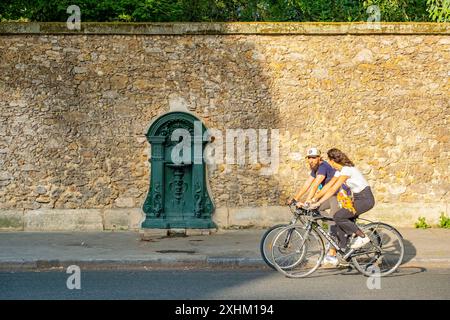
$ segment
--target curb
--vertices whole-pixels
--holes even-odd
[[[168,257],[157,257],[144,260],[40,260],[28,261],[24,260],[18,261],[0,261],[0,271],[31,271],[65,269],[71,265],[78,265],[81,269],[92,270],[127,270],[142,269],[144,270],[162,268],[170,269],[191,268],[269,268],[261,258],[220,257],[212,257],[201,256],[197,257],[186,258]],[[404,263],[402,266],[409,267],[416,265],[432,265],[436,267],[450,268],[450,258],[413,258]]]
[[[254,258],[210,257],[201,257],[189,258],[163,257],[150,258],[145,260],[60,260],[10,261],[0,261],[0,271],[31,271],[44,270],[65,269],[71,265],[76,265],[83,269],[94,270],[117,269],[115,270],[138,269],[165,268],[193,268],[198,267],[209,268],[240,268],[265,267],[266,265],[262,259]]]

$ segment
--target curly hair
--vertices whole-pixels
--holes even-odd
[[[338,149],[337,148],[333,148],[329,150],[328,149],[327,154],[329,159],[341,165],[346,166],[354,167],[354,165],[352,161],[347,157],[347,155]]]

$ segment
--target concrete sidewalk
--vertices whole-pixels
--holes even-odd
[[[168,237],[156,237],[149,241],[142,241],[138,232],[73,232],[69,233],[7,232],[0,233],[0,270],[34,270],[66,267],[72,264],[76,264],[82,268],[103,269],[123,269],[168,267],[266,267],[259,253],[259,245],[261,237],[266,230],[222,230],[208,236]],[[404,236],[406,250],[405,254],[404,265],[409,266],[419,266],[426,265],[430,266],[450,268],[450,230],[440,229],[429,229],[425,230],[411,229],[398,229]]]

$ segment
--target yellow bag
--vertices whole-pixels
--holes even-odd
[[[343,208],[348,210],[354,214],[356,213],[356,209],[354,208],[353,201],[352,197],[349,195],[345,189],[341,187],[337,195],[337,200],[339,204],[340,208]]]

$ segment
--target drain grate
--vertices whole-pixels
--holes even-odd
[[[193,250],[160,250],[155,252],[162,253],[185,253],[192,254],[196,252]]]

